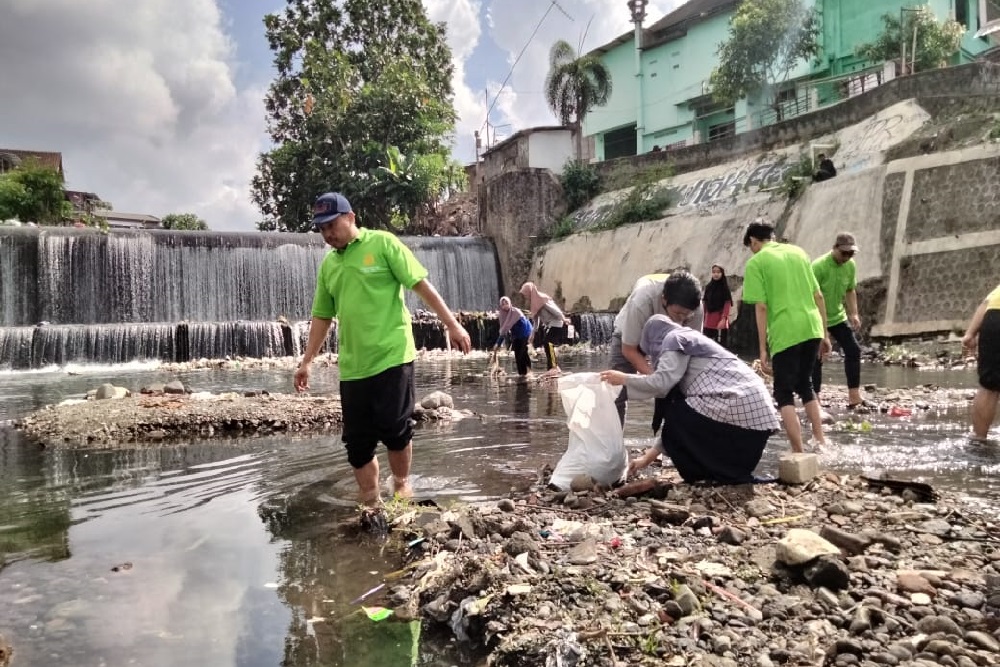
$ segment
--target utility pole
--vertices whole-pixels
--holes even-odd
[[[649,0],[628,0],[627,4],[630,10],[635,29],[634,41],[635,45],[635,69],[637,96],[636,123],[636,154],[642,154],[644,150],[644,137],[645,133],[643,77],[642,66],[643,31],[643,21],[646,15],[646,7]]]

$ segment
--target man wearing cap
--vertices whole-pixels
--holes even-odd
[[[825,444],[820,407],[812,383],[813,367],[818,358],[830,352],[830,344],[826,329],[826,306],[808,256],[800,247],[774,241],[774,226],[764,221],[755,221],[748,226],[742,243],[754,253],[744,269],[743,301],[754,304],[759,343],[759,359],[764,372],[773,372],[773,393],[793,452],[803,452],[801,428],[795,407],[794,395],[798,394],[811,424],[813,437],[818,448]]]
[[[627,299],[615,319],[610,345],[611,369],[626,373],[640,373],[648,376],[654,369],[647,360],[646,355],[639,347],[643,327],[652,315],[665,315],[678,324],[692,328],[700,333],[703,325],[703,317],[701,285],[685,271],[676,271],[672,273],[650,274],[641,277],[636,281]],[[628,396],[627,387],[623,388],[616,400],[616,406],[622,426],[624,427]]]
[[[855,332],[860,331],[856,287],[856,266],[853,258],[858,250],[853,234],[844,232],[837,235],[833,249],[813,262],[812,268],[823,295],[826,307],[827,330],[842,350],[848,389],[848,408],[852,410],[864,410],[869,407],[862,398],[860,389],[861,351]],[[814,367],[813,376],[814,391],[819,395],[822,381],[822,359],[818,359]]]
[[[379,440],[386,444],[395,493],[405,498],[412,495],[409,479],[412,452],[411,439],[415,395],[413,377],[415,350],[410,315],[404,303],[403,287],[413,290],[446,326],[451,342],[467,354],[471,348],[470,337],[427,278],[428,272],[401,241],[391,233],[358,227],[349,201],[339,193],[325,193],[316,200],[313,210],[313,226],[334,251],[327,254],[319,269],[307,348],[293,379],[297,392],[309,390],[310,363],[322,348],[334,317],[338,318],[339,368],[344,442],[358,483],[361,502],[369,506],[379,504],[379,467],[375,452]]]

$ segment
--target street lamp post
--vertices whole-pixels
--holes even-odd
[[[907,35],[905,29],[905,14],[909,12],[916,13],[920,12],[921,8],[909,8],[900,6],[900,30],[901,52],[900,75],[907,75],[906,54],[906,49]],[[915,56],[917,36],[917,24],[915,20],[914,25],[913,50],[911,57],[913,64],[910,69],[910,74],[915,67]]]
[[[646,15],[646,7],[649,0],[626,0],[628,5],[635,28],[635,70],[637,94],[636,127],[636,154],[642,154],[644,147],[645,124],[644,119],[644,101],[643,82],[642,61],[643,21]]]

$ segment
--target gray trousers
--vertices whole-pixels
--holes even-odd
[[[637,372],[632,363],[623,356],[622,351],[622,340],[620,332],[613,332],[610,343],[610,361],[612,369],[626,373],[633,374]],[[616,408],[622,425],[624,427],[628,398],[627,387],[622,386],[621,391],[615,401]]]

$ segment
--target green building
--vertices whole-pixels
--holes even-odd
[[[629,32],[594,50],[612,73],[613,91],[607,105],[593,109],[584,120],[584,134],[593,137],[596,158],[602,160],[719,139],[804,113],[858,93],[895,75],[894,66],[868,62],[856,55],[856,46],[874,40],[883,28],[882,15],[900,13],[902,9],[928,4],[939,19],[953,17],[968,27],[955,62],[967,62],[992,45],[990,36],[975,37],[990,21],[1000,20],[1000,0],[927,0],[923,3],[894,0],[802,0],[818,12],[821,23],[819,63],[803,62],[778,92],[779,109],[775,109],[762,98],[740,100],[731,106],[718,104],[712,98],[709,80],[717,61],[717,48],[728,36],[729,22],[741,0],[689,0],[679,8],[641,30],[641,49],[636,50],[636,31]]]

